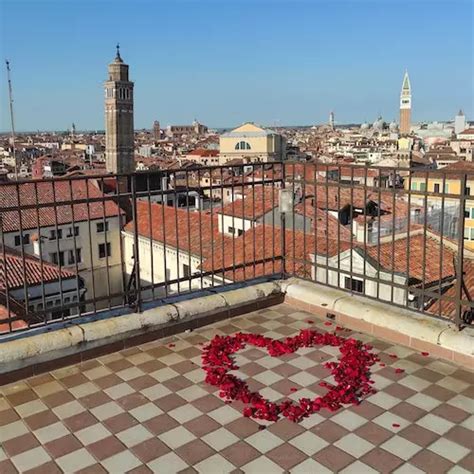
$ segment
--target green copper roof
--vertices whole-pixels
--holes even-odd
[[[403,82],[402,90],[410,90],[410,83],[408,75],[408,74],[406,71]]]

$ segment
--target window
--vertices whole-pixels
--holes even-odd
[[[418,188],[418,183],[416,182],[412,182],[411,185],[411,190],[412,190],[416,191]]]
[[[469,218],[470,217],[470,213],[468,209],[465,209],[464,212],[464,216],[465,218]]]
[[[62,251],[58,252],[54,252],[50,254],[50,256],[51,260],[54,264],[63,266],[64,264],[64,252]]]
[[[190,277],[190,269],[189,265],[183,264],[183,276],[186,277]]]
[[[470,208],[470,218],[473,219],[474,219],[474,208]]]
[[[99,254],[99,258],[103,258],[110,257],[111,255],[111,244],[109,243],[100,243],[98,247]]]
[[[466,187],[465,190],[465,195],[470,196],[470,187]]]
[[[96,225],[96,229],[98,233],[108,232],[109,228],[109,222],[107,221],[103,222],[98,222]]]
[[[440,185],[439,183],[435,183],[434,186],[434,191],[435,193],[439,193],[440,191]]]
[[[79,226],[75,226],[73,227],[69,227],[67,233],[66,237],[69,238],[75,236],[77,237],[79,234]]]
[[[449,185],[447,184],[445,184],[444,189],[444,193],[448,194],[449,192]]]
[[[251,148],[250,144],[249,143],[244,141],[239,141],[235,146],[235,150],[250,150]]]
[[[426,191],[427,185],[426,187],[426,182],[422,183],[420,183],[420,191]]]
[[[30,242],[30,234],[23,234],[23,240],[21,239],[21,235],[19,235],[15,236],[15,246],[26,245],[28,245]]]
[[[241,236],[243,234],[243,230],[241,229],[237,229],[231,226],[229,226],[228,229],[228,233],[233,234],[239,236]]]
[[[353,278],[347,277],[345,277],[345,281],[344,285],[345,289],[347,289],[351,290],[355,292],[362,293],[364,292],[364,282],[361,280]]]
[[[51,231],[50,229],[50,235],[49,239],[52,240],[57,240],[62,239],[62,229],[58,229],[56,232],[56,229],[52,229]]]
[[[82,261],[81,248],[77,248],[75,252],[74,253],[74,249],[69,250],[68,260],[69,264],[69,265],[77,263],[79,263]]]

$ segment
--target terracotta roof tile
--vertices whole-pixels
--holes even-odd
[[[55,226],[55,212],[57,216],[58,224],[72,223],[73,211],[75,222],[86,221],[90,219],[98,219],[103,217],[105,211],[105,217],[118,216],[121,212],[118,206],[110,200],[70,205],[60,205],[64,201],[100,198],[106,197],[91,180],[85,180],[77,179],[70,182],[65,180],[39,181],[35,183],[8,183],[0,185],[0,208],[6,209],[2,212],[2,227],[4,232],[20,231],[20,213],[17,207],[41,204],[49,204],[38,211],[34,209],[23,209],[21,213],[22,229],[37,229],[39,217],[39,226]],[[19,199],[17,191],[17,185],[19,190]]]

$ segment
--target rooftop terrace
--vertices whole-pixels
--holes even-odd
[[[169,338],[154,341],[79,364],[59,369],[0,388],[0,473],[111,472],[188,472],[305,473],[346,472],[359,473],[382,472],[413,473],[474,472],[474,423],[473,406],[474,390],[472,373],[426,354],[347,330],[340,333],[371,344],[381,360],[371,367],[377,393],[364,399],[360,405],[345,408],[333,413],[324,409],[299,423],[282,419],[276,422],[258,422],[242,416],[242,402],[225,403],[219,396],[218,390],[204,382],[205,374],[201,367],[201,353],[204,345],[216,335],[227,335],[242,331],[281,339],[309,327],[323,332],[336,330],[333,323],[312,321],[315,315],[282,304],[229,319]],[[336,359],[337,347],[303,348],[296,354],[275,358],[255,348],[246,349],[236,356],[240,376],[247,379],[250,387],[272,400],[284,398],[296,399],[326,392],[319,382],[331,378],[323,363]]]

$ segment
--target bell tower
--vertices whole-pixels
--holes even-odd
[[[129,66],[124,63],[120,55],[119,45],[117,44],[117,50],[115,59],[108,67],[108,79],[105,83],[105,114],[106,136],[106,168],[108,172],[116,174],[135,172],[134,159],[134,135],[133,102],[133,93],[134,83],[129,80]]]
[[[407,135],[410,133],[411,115],[411,86],[407,70],[404,76],[400,97],[400,135]]]

